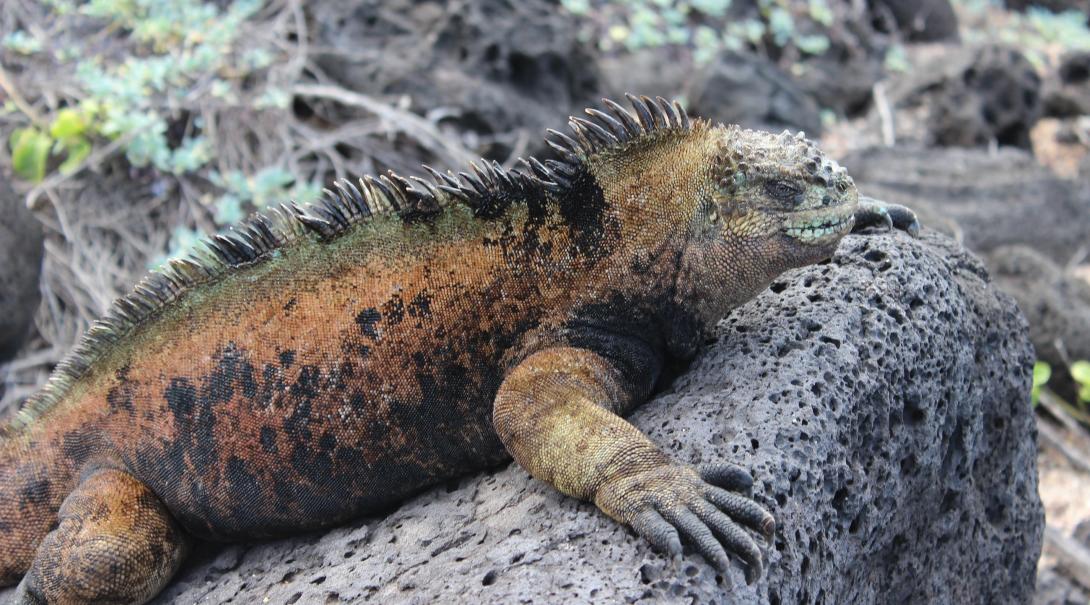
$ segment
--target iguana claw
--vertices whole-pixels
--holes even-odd
[[[914,238],[919,236],[920,224],[914,212],[905,206],[883,202],[872,198],[860,196],[859,205],[855,215],[855,225],[852,231],[858,231],[872,226],[883,225],[889,230],[898,229],[904,231]]]

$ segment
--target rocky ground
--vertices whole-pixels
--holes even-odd
[[[721,340],[635,419],[685,458],[737,455],[761,477],[756,490],[789,527],[771,548],[768,579],[746,588],[737,573],[717,578],[695,555],[669,564],[589,508],[562,498],[509,467],[427,493],[382,519],[370,519],[339,531],[266,545],[203,550],[161,602],[261,598],[287,603],[372,597],[379,602],[415,602],[466,595],[489,601],[624,598],[743,602],[898,601],[979,601],[989,590],[1010,603],[1029,600],[1033,563],[1042,542],[1032,460],[1033,425],[1018,403],[1031,361],[1005,290],[1026,315],[1036,357],[1052,363],[1055,393],[1073,402],[1075,385],[1062,369],[1090,354],[1090,44],[1053,35],[1008,36],[1025,7],[1015,2],[981,11],[943,0],[830,3],[828,20],[807,2],[777,2],[794,16],[794,32],[780,40],[761,2],[734,1],[723,14],[692,9],[685,27],[728,31],[730,24],[766,20],[763,36],[701,56],[701,44],[610,45],[621,24],[638,34],[622,3],[485,0],[461,3],[321,1],[301,7],[272,2],[270,22],[298,52],[270,75],[293,82],[291,101],[283,111],[248,112],[211,105],[177,111],[170,128],[185,133],[196,115],[218,120],[219,163],[251,168],[274,162],[322,181],[344,173],[373,173],[389,168],[415,174],[421,161],[455,169],[477,154],[509,165],[518,156],[549,154],[539,135],[600,98],[628,91],[684,98],[692,113],[755,127],[804,130],[845,163],[865,193],[915,207],[932,233],[919,243],[897,236],[850,238],[833,263],[798,273],[724,323]],[[213,232],[219,224],[211,179],[163,174],[106,154],[73,176],[34,185],[11,178],[17,196],[0,192],[0,361],[2,407],[13,406],[34,391],[85,326],[166,250],[179,223]],[[1090,585],[1054,534],[1090,550],[1090,442],[1080,424],[1055,404],[1043,404],[1039,492],[1048,525],[1034,603],[1085,603]],[[8,53],[0,56],[0,95],[48,112],[70,88],[50,88],[63,71]],[[40,4],[15,1],[0,6],[0,32],[52,30]],[[23,121],[11,112],[0,114],[2,141]],[[803,50],[817,33],[826,38],[824,53]],[[0,149],[0,171],[7,180],[12,157]],[[1057,0],[1053,9],[1089,7]],[[982,265],[950,240],[982,257]],[[902,387],[927,384],[919,394]]]

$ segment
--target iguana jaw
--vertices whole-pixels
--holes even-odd
[[[815,245],[823,245],[837,241],[852,229],[855,218],[854,208],[848,204],[834,209],[822,209],[792,213],[784,220],[782,229],[783,233],[794,240],[804,244]]]

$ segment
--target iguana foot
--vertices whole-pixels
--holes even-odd
[[[724,570],[730,566],[728,552],[738,556],[746,565],[746,582],[751,583],[761,575],[762,555],[757,543],[742,527],[753,530],[770,539],[775,530],[775,520],[765,509],[752,500],[731,490],[747,489],[753,484],[747,472],[735,465],[721,464],[702,468],[700,474],[689,466],[667,464],[627,474],[603,485],[596,494],[595,502],[606,513],[631,527],[660,550],[670,554],[680,553],[682,537],[719,569]]]
[[[858,231],[872,226],[883,225],[888,229],[898,229],[904,231],[913,237],[919,237],[920,224],[914,212],[905,206],[883,202],[869,197],[860,196],[858,208],[855,214],[855,224],[852,231]]]
[[[58,526],[41,542],[34,561],[15,594],[15,603],[19,605],[36,605],[44,603],[84,604],[107,603],[122,605],[143,603],[159,592],[179,566],[187,545],[186,539],[168,511],[149,488],[127,473],[115,470],[98,470],[88,477],[66,498],[58,514]]]

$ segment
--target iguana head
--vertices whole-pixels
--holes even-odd
[[[745,130],[735,126],[709,127],[705,152],[706,172],[683,210],[690,221],[688,241],[683,251],[676,282],[677,306],[686,306],[701,331],[708,331],[734,307],[751,299],[782,272],[830,258],[841,239],[853,229],[861,198],[848,173],[801,135]]]
[[[556,196],[589,217],[600,208],[598,221],[576,220],[572,224],[611,225],[594,233],[609,233],[610,246],[599,246],[594,250],[609,250],[615,266],[597,269],[613,290],[669,292],[655,299],[671,348],[680,353],[692,348],[695,334],[706,333],[733,308],[753,298],[784,271],[830,258],[841,239],[855,228],[879,222],[917,233],[919,226],[910,210],[862,198],[845,170],[801,134],[776,134],[690,120],[678,103],[628,95],[636,115],[607,100],[607,111],[589,110],[590,119],[572,118],[573,139],[555,131],[551,143],[567,161],[534,168],[540,179],[555,185]]]
[[[714,161],[713,175],[719,178],[711,198],[711,214],[706,218],[712,232],[718,232],[723,244],[731,248],[741,245],[759,247],[767,259],[768,269],[776,272],[812,263],[831,256],[839,240],[852,229],[859,196],[853,181],[836,162],[828,158],[800,133],[793,135],[785,131],[779,134],[741,129],[733,126],[718,129],[722,147]]]

